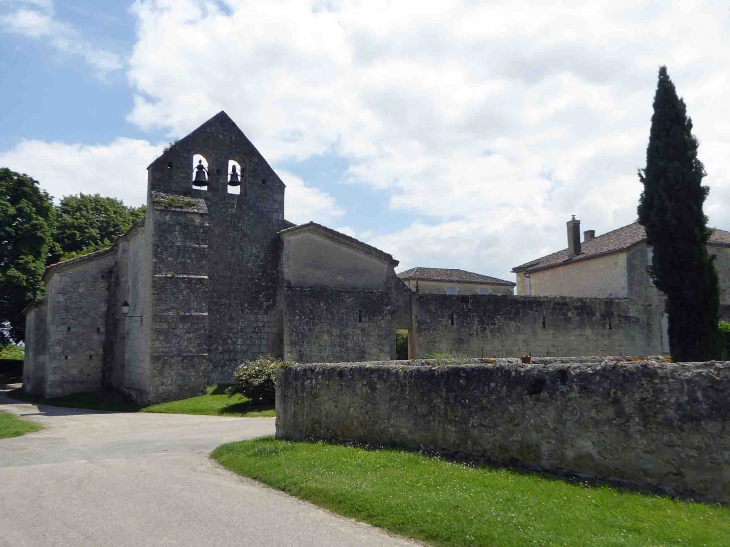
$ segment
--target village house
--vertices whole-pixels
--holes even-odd
[[[582,242],[580,235],[580,221],[574,218],[567,222],[568,247],[559,251],[515,267],[511,270],[516,274],[517,294],[527,296],[563,296],[628,298],[640,302],[661,303],[664,295],[653,285],[647,269],[651,262],[652,249],[647,245],[645,228],[636,222],[596,237],[594,230],[585,230]],[[730,317],[730,232],[713,228],[708,245],[710,254],[716,257],[715,262],[721,287],[721,316]]]
[[[510,295],[514,294],[515,283],[513,282],[459,269],[433,268],[415,267],[398,274],[398,277],[404,281],[412,291],[421,294],[449,294]]]

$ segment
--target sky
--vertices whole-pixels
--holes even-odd
[[[704,208],[712,226],[730,230],[730,172],[730,101],[726,98],[730,83],[730,4],[717,1],[666,1],[374,0],[137,0],[133,2],[86,0],[0,0],[0,98],[5,106],[0,143],[0,165],[32,176],[56,199],[81,192],[114,197],[136,207],[146,200],[146,167],[170,144],[224,109],[286,182],[286,218],[294,223],[317,221],[391,253],[400,263],[397,272],[416,266],[460,268],[513,281],[512,267],[566,247],[566,222],[575,214],[583,228],[601,234],[634,221],[641,187],[636,171],[644,166],[658,67],[665,64],[693,120],[711,192]]]

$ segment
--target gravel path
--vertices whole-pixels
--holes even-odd
[[[274,434],[274,418],[242,418],[91,411],[21,403],[0,392],[0,409],[43,424],[47,429],[21,437],[0,440],[0,545],[18,547],[58,547],[226,546],[245,545],[270,547],[287,546],[416,545],[409,541],[386,534],[373,527],[342,518],[227,471],[208,458],[211,451],[222,443]]]

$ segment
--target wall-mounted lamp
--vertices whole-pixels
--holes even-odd
[[[121,308],[122,310],[123,315],[125,315],[127,319],[128,318],[140,318],[142,323],[143,321],[142,315],[128,315],[130,308],[130,304],[125,300],[122,304]]]

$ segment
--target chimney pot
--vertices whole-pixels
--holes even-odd
[[[587,242],[595,238],[595,230],[588,230],[584,231],[584,242]]]
[[[581,254],[580,227],[580,220],[576,220],[574,214],[571,220],[567,222],[568,250],[569,259]]]

